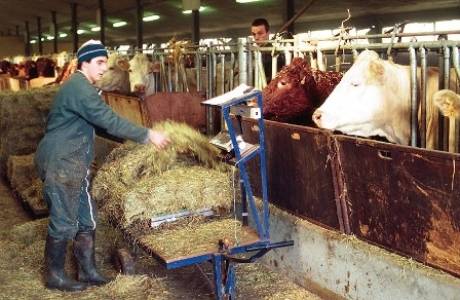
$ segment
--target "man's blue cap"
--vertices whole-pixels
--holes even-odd
[[[108,57],[108,53],[105,47],[100,41],[94,40],[90,40],[86,42],[78,49],[77,53],[78,63],[81,63],[85,61],[89,61],[93,58],[97,57],[102,56]]]

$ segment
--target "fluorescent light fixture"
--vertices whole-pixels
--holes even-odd
[[[127,25],[127,22],[125,21],[121,21],[117,22],[113,23],[113,25],[111,26],[116,27],[121,27]]]
[[[161,16],[157,15],[153,14],[155,15],[144,16],[143,19],[144,22],[149,22],[154,21],[160,19],[160,17]]]
[[[102,29],[98,26],[91,28],[91,31],[96,32],[98,32]]]
[[[192,10],[185,10],[181,12],[184,14],[191,14],[192,12]],[[207,9],[206,8],[205,6],[200,6],[199,11],[200,12],[202,12]]]
[[[43,37],[39,40],[44,41],[46,39]]]
[[[80,29],[78,29],[77,32],[77,34],[81,35],[82,34],[86,32],[86,30]]]
[[[35,44],[36,42],[36,40],[30,40],[30,44]]]
[[[47,36],[47,38],[46,36],[47,40],[54,40],[54,36]]]
[[[236,0],[237,3],[245,3],[258,2],[262,0]]]
[[[61,33],[60,32],[59,37],[63,38],[69,36],[65,33]]]

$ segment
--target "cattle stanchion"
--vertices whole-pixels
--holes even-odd
[[[420,113],[420,147],[425,148],[426,146],[426,117],[427,95],[427,59],[426,50],[422,45],[419,49],[420,55],[420,108],[421,106]]]
[[[419,106],[417,95],[417,64],[415,48],[413,47],[409,47],[410,61],[410,78],[411,94],[410,92],[411,98],[411,136],[410,143],[412,147],[417,147],[418,125],[418,104]]]

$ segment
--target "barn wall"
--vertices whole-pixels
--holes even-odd
[[[320,296],[324,299],[349,299],[366,300],[409,299],[428,300],[437,299],[452,300],[457,299],[460,292],[460,279],[440,271],[423,265],[357,239],[332,230],[328,230],[296,217],[271,205],[270,225],[271,239],[274,242],[293,239],[295,244],[291,247],[281,248],[269,252],[262,261],[273,269]]]

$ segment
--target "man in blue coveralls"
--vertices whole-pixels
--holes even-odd
[[[95,259],[96,206],[89,193],[89,169],[93,158],[95,127],[103,128],[110,134],[120,138],[132,140],[139,143],[150,143],[162,150],[168,143],[168,138],[161,132],[137,126],[115,114],[103,101],[94,85],[107,69],[107,51],[101,41],[89,40],[78,49],[78,70],[61,87],[55,97],[47,121],[45,135],[39,144],[35,157],[35,163],[40,176],[44,183],[43,194],[49,208],[50,215],[45,250],[46,284],[48,288],[66,291],[80,291],[91,285],[103,285],[109,281],[96,270]],[[74,241],[74,254],[78,263],[78,281],[67,277],[64,271],[67,243],[70,239]]]

